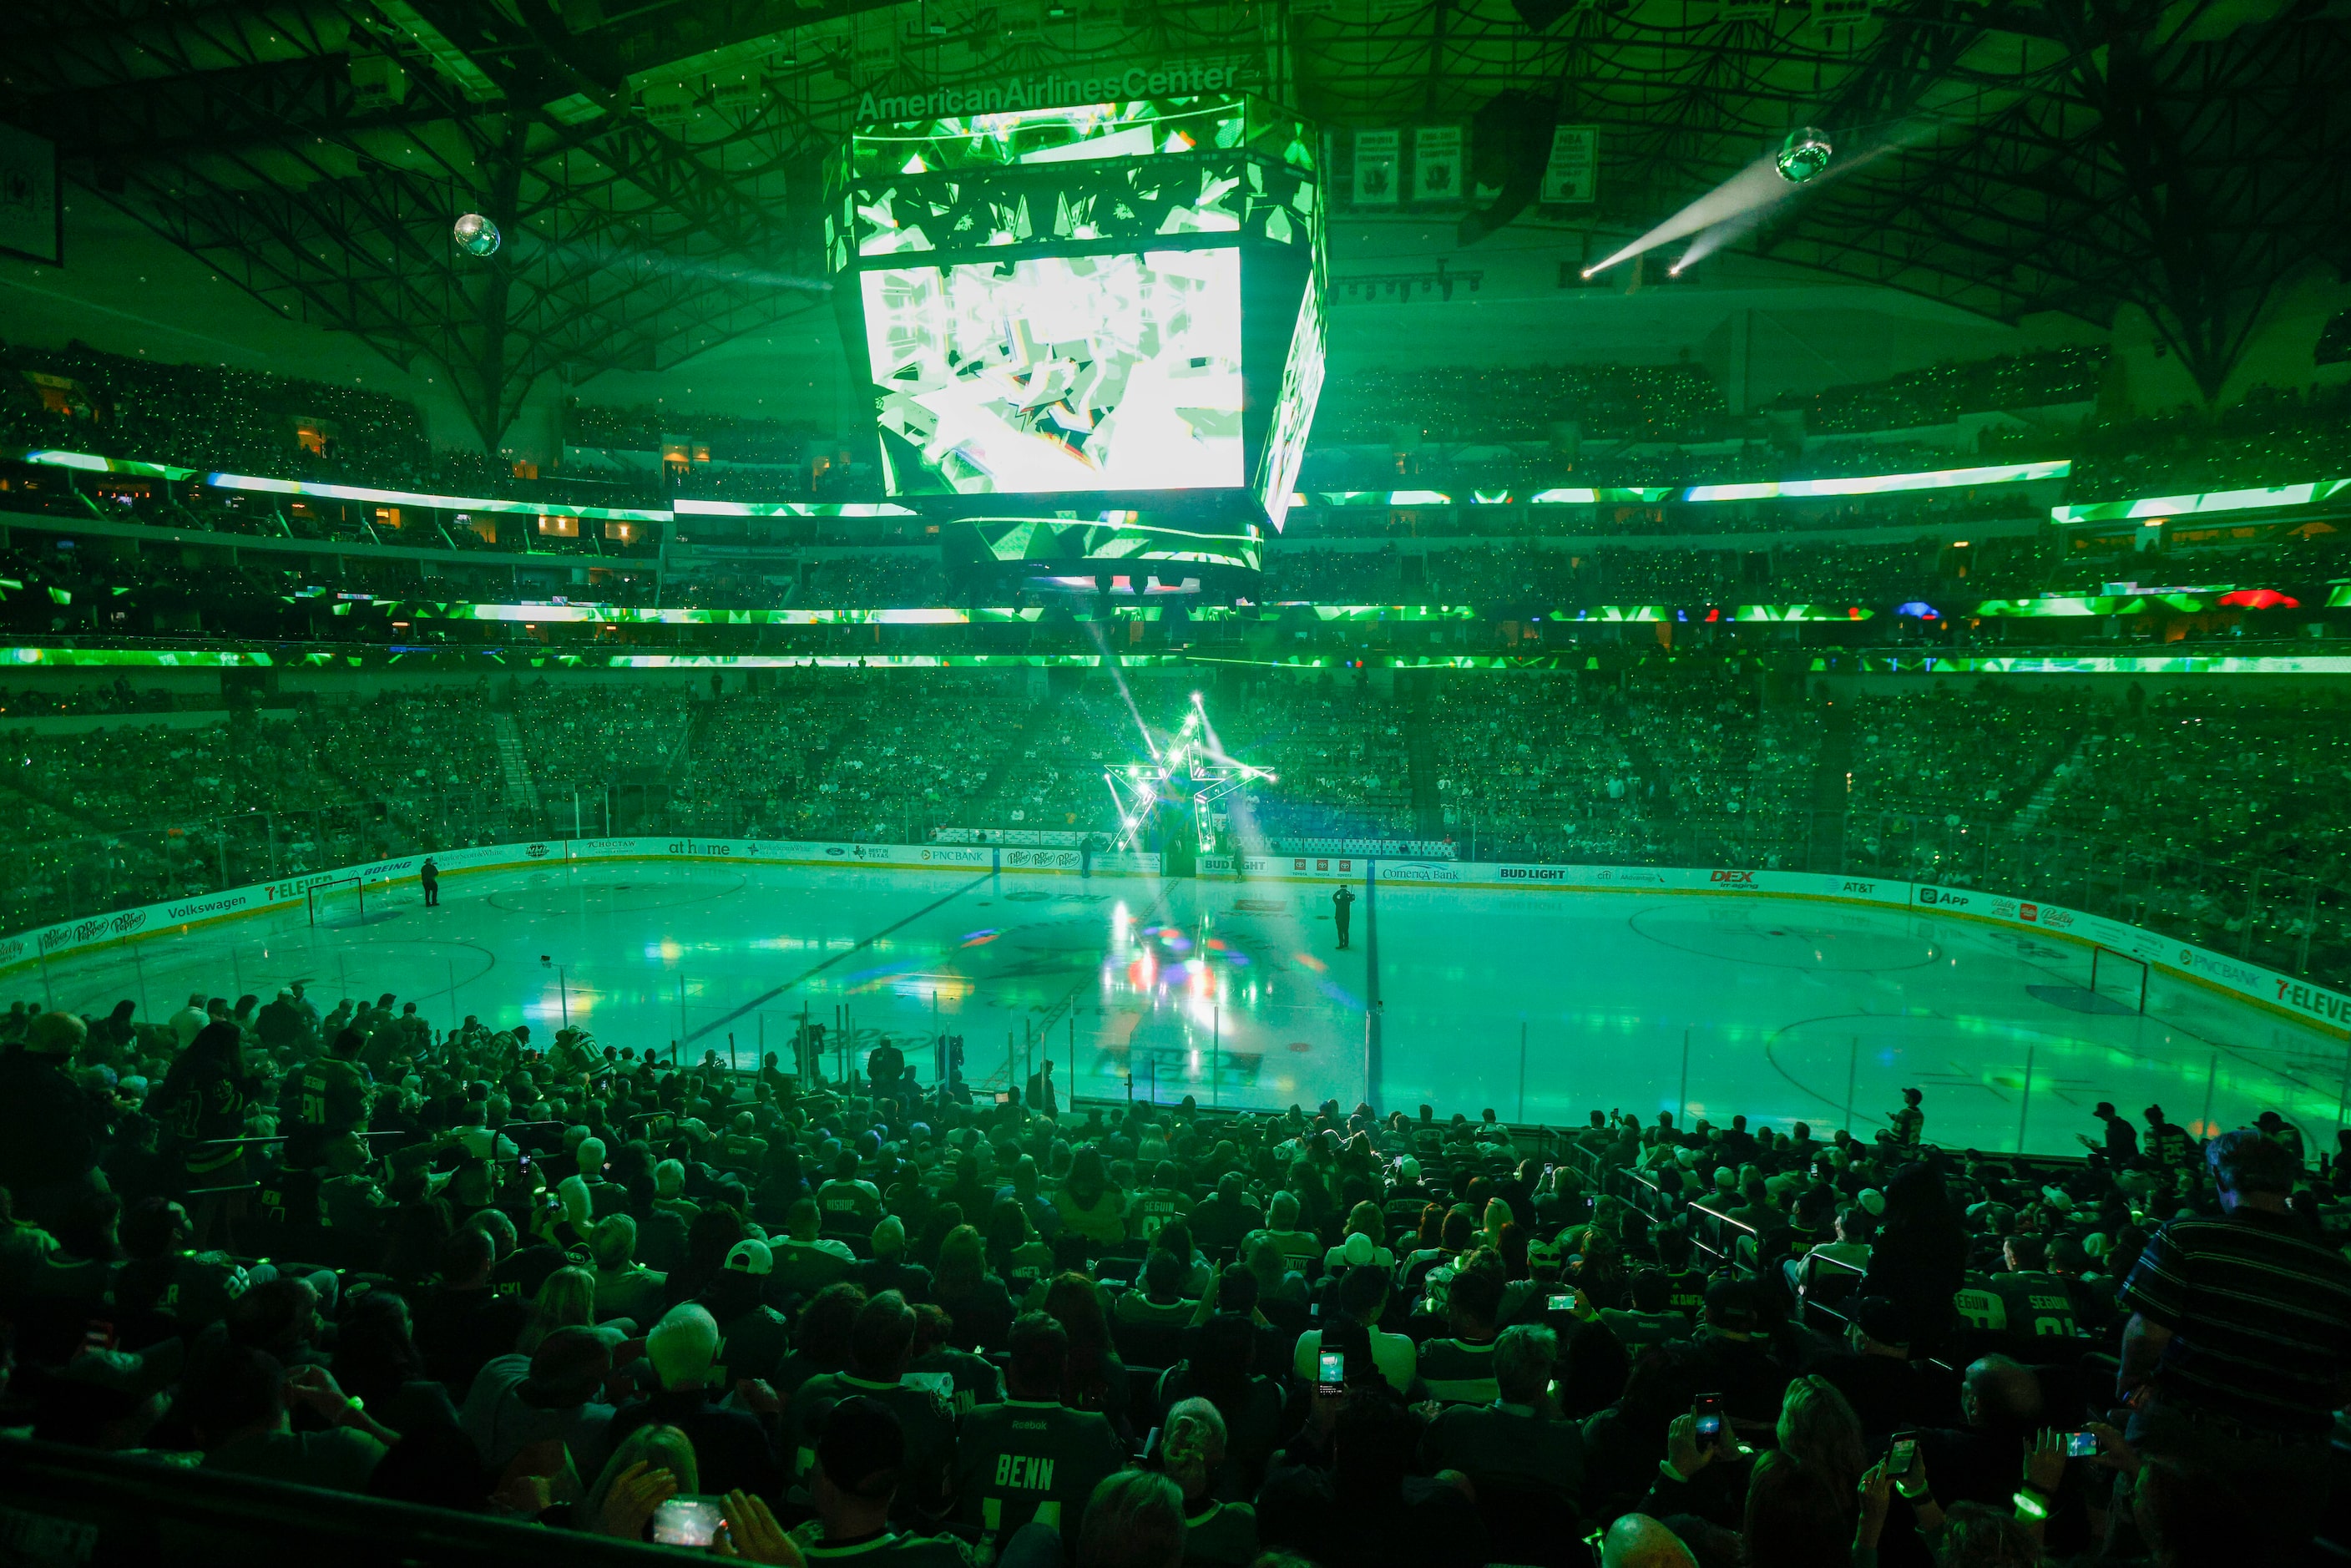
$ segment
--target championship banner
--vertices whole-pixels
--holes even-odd
[[[1419,128],[1414,131],[1414,162],[1412,200],[1416,203],[1458,202],[1463,196],[1463,131],[1459,125]]]
[[[1400,131],[1392,130],[1358,130],[1353,136],[1354,164],[1353,199],[1356,207],[1394,206],[1399,204]]]

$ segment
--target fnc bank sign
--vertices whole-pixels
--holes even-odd
[[[1022,110],[1054,106],[1233,90],[1259,74],[1253,63],[1240,58],[1175,61],[1155,66],[1103,67],[1099,74],[1080,76],[1050,72],[1041,76],[1012,78],[908,94],[878,93],[870,89],[862,93],[855,118],[862,122],[904,120]]]

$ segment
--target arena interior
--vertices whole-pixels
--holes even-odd
[[[668,1552],[934,1568],[2294,1568],[2351,1560],[2351,22],[2320,0],[15,0],[0,34],[0,799],[18,838],[0,883],[0,1558],[30,1568],[249,1563],[276,1550],[355,1565],[619,1564]]]

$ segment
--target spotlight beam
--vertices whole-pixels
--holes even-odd
[[[1763,213],[1783,201],[1797,189],[1781,176],[1771,157],[1758,159],[1655,227],[1583,273],[1587,278],[1656,247],[1743,214]]]

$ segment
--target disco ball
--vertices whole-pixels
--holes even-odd
[[[1825,170],[1831,160],[1834,150],[1824,132],[1815,128],[1806,127],[1791,131],[1783,141],[1775,158],[1777,171],[1788,183],[1799,184],[1809,182]]]
[[[501,235],[496,225],[486,217],[477,213],[467,213],[458,217],[453,227],[453,238],[459,248],[474,256],[486,257],[495,253],[501,244]]]

